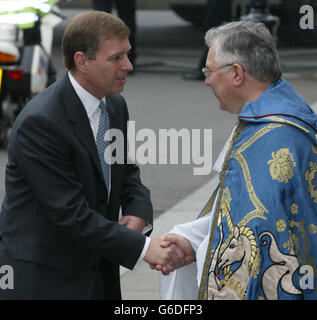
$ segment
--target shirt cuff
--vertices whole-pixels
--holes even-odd
[[[139,258],[137,262],[138,263],[143,260],[144,256],[145,256],[147,251],[150,244],[150,238],[148,237],[146,237],[146,239],[143,249]]]
[[[145,234],[152,230],[153,228],[152,224],[149,224],[145,226],[142,232],[144,234]]]

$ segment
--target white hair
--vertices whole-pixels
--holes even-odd
[[[262,82],[276,82],[281,76],[281,72],[279,60],[275,42],[269,31],[263,23],[251,21],[236,21],[208,30],[205,36],[205,41],[208,47],[213,47],[215,51],[215,61],[219,64],[223,65],[227,64],[236,63],[240,64],[251,76]]]

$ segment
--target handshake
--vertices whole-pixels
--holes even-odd
[[[164,275],[168,275],[172,271],[176,269],[191,263],[195,260],[195,253],[189,241],[185,238],[179,235],[173,234],[164,235],[166,236],[151,239],[148,249],[144,258],[145,261],[150,264],[151,269],[161,271]]]
[[[150,243],[146,253],[143,259],[149,264],[151,268],[160,271],[165,275],[168,275],[171,271],[191,263],[195,260],[195,253],[189,241],[185,238],[179,235],[173,234],[167,234],[164,236],[150,239]],[[133,230],[140,232],[144,229],[146,222],[142,218],[130,215],[124,215],[118,223]]]

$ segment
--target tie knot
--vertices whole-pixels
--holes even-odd
[[[100,109],[106,114],[107,114],[107,108],[105,103],[101,100],[99,106]]]

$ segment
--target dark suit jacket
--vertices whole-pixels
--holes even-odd
[[[111,190],[109,204],[106,187],[103,178],[96,146],[85,109],[71,84],[67,75],[31,100],[19,115],[12,130],[8,147],[8,163],[6,167],[6,195],[2,206],[0,218],[0,265],[11,264],[14,270],[14,290],[0,290],[0,298],[37,299],[92,299],[96,298],[120,299],[119,265],[132,269],[137,261],[145,243],[145,236],[122,226],[117,223],[120,205],[123,213],[142,217],[152,224],[152,207],[148,189],[143,186],[140,180],[138,166],[130,164],[113,164],[111,168]],[[120,94],[106,96],[111,128],[121,129],[126,140],[128,113],[126,103]]]

